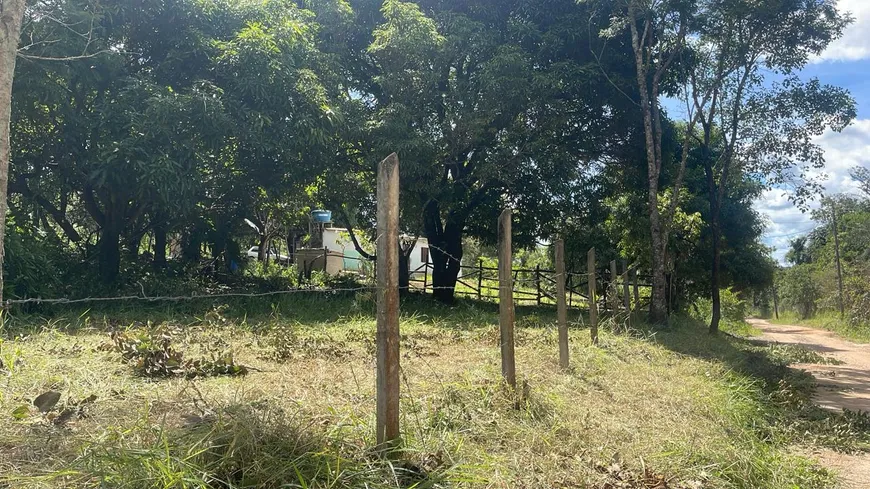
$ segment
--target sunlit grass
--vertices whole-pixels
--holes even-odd
[[[730,337],[711,338],[698,323],[681,319],[662,332],[635,324],[630,334],[613,335],[603,328],[600,348],[591,346],[580,315],[571,314],[571,369],[560,371],[552,308],[518,308],[517,337],[518,393],[511,393],[500,381],[497,305],[462,301],[452,308],[413,296],[402,303],[402,407],[403,451],[391,462],[374,454],[374,306],[371,295],[299,296],[275,304],[239,300],[223,306],[189,304],[176,308],[69,311],[53,318],[17,317],[6,330],[2,354],[16,356],[15,368],[2,378],[0,441],[0,481],[15,487],[384,487],[605,487],[606,482],[660,474],[687,487],[740,488],[828,487],[831,476],[806,459],[791,454],[790,445],[806,439],[783,427],[777,381],[790,382],[778,363],[770,363],[765,349]],[[173,343],[190,357],[231,349],[237,362],[253,368],[246,377],[173,378],[157,380],[141,376],[106,344],[109,329],[152,327],[160,322],[181,328]],[[56,424],[32,409],[27,417],[14,422],[9,413],[48,389],[62,393],[60,405],[95,394],[98,398],[65,423]]]
[[[870,343],[870,326],[856,326],[843,319],[835,312],[826,311],[818,314],[812,318],[802,319],[796,314],[789,312],[781,312],[778,319],[773,318],[769,318],[770,322],[776,324],[786,324],[801,325],[831,331],[845,338],[856,342],[865,343]]]

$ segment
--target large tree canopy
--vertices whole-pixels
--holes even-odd
[[[34,254],[60,254],[60,259],[30,261],[54,270],[74,266],[112,286],[182,270],[234,270],[245,242],[258,245],[263,262],[279,237],[293,250],[307,230],[306,211],[323,205],[354,228],[359,242],[373,230],[376,162],[397,151],[401,162],[401,225],[405,233],[428,238],[437,298],[452,301],[467,238],[485,246],[494,243],[497,217],[506,206],[514,209],[514,244],[526,248],[559,235],[566,237],[572,268],[583,269],[587,248],[596,247],[602,260],[623,257],[636,261],[653,276],[653,320],[685,299],[732,284],[741,291],[770,283],[770,266],[759,240],[764,227],[750,205],[764,186],[800,184],[795,201],[811,195],[815,187],[800,177],[824,162],[812,138],[823,130],[843,128],[854,115],[851,98],[839,88],[796,78],[793,73],[840,34],[847,20],[826,0],[787,0],[758,7],[743,0],[656,1],[494,0],[335,0],[231,2],[221,0],[123,1],[56,0],[26,10],[18,50],[11,118],[10,222],[16,249],[31,236]],[[682,99],[690,111],[685,121],[662,109],[663,97]],[[726,273],[702,277],[704,268],[721,256]],[[36,281],[16,279],[15,293],[24,296]],[[18,260],[10,274],[39,269]]]

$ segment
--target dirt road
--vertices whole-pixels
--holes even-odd
[[[842,339],[830,332],[800,326],[784,325],[773,325],[764,320],[752,319],[748,321],[763,331],[762,340],[787,344],[799,344],[824,356],[834,358],[844,363],[837,365],[800,364],[793,367],[804,369],[813,375],[818,381],[818,388],[815,399],[818,404],[826,409],[860,411],[870,412],[870,345],[852,343]],[[842,489],[870,489],[870,455],[845,455],[830,451],[824,450],[814,453],[822,464],[840,473]]]

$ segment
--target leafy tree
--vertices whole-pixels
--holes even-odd
[[[670,1],[629,0],[625,2],[604,1],[599,3],[610,18],[609,28],[601,30],[600,35],[607,40],[617,38],[628,30],[636,77],[637,99],[632,101],[639,107],[642,116],[647,165],[647,211],[650,234],[650,264],[652,279],[652,289],[649,318],[654,323],[663,323],[667,315],[667,285],[666,275],[669,235],[675,214],[678,199],[670,199],[671,204],[663,209],[660,205],[660,192],[662,176],[670,156],[663,151],[663,142],[666,125],[663,120],[660,98],[672,90],[673,78],[672,69],[684,50],[695,7],[694,2]],[[683,148],[674,180],[671,195],[680,195],[688,154],[688,138],[683,137]],[[693,116],[686,126],[688,134],[693,131],[696,120]]]
[[[100,274],[107,283],[118,278],[122,248],[135,255],[145,234],[153,233],[158,244],[155,262],[165,262],[166,234],[176,228],[183,233],[189,256],[197,257],[201,243],[208,238],[215,256],[222,254],[244,217],[252,217],[281,202],[293,200],[320,173],[339,113],[333,101],[336,89],[327,89],[320,76],[329,76],[329,66],[319,54],[313,14],[287,2],[271,2],[263,5],[190,2],[149,2],[135,7],[120,3],[98,19],[96,42],[107,49],[89,62],[45,65],[35,61],[19,70],[21,92],[16,97],[16,130],[23,137],[16,143],[15,189],[25,198],[48,210],[71,241],[79,241],[82,228],[98,231],[97,252]],[[65,210],[70,201],[86,211],[72,224]],[[131,51],[111,50],[108,46],[125,46]],[[67,45],[49,49],[75,49]]]
[[[845,90],[821,84],[816,79],[803,83],[793,73],[805,65],[812,54],[819,54],[833,40],[840,36],[849,19],[837,13],[834,2],[826,0],[789,0],[761,5],[743,0],[713,0],[700,3],[696,18],[698,34],[689,42],[692,55],[687,67],[688,79],[682,94],[700,122],[701,134],[696,137],[700,146],[700,161],[705,171],[708,197],[711,210],[709,224],[712,235],[712,262],[710,277],[712,304],[710,332],[716,334],[720,315],[720,279],[722,238],[721,215],[728,192],[744,174],[753,175],[770,186],[790,183],[794,186],[792,198],[802,203],[815,187],[806,177],[806,167],[819,168],[824,164],[821,150],[811,140],[828,129],[841,130],[855,117],[854,102]],[[786,76],[785,81],[771,85],[766,76],[769,72]]]
[[[577,26],[588,24],[588,9],[570,0],[550,2],[546,10],[527,0],[497,1],[492,0],[414,3],[388,0],[383,3],[380,22],[373,30],[373,40],[358,57],[371,60],[365,70],[374,74],[358,87],[371,108],[369,137],[383,152],[398,151],[402,162],[403,212],[406,222],[419,215],[418,225],[429,241],[434,268],[433,279],[440,300],[451,301],[463,253],[462,240],[465,232],[492,242],[498,213],[507,205],[516,209],[515,238],[519,246],[531,244],[534,236],[549,234],[585,162],[600,157],[606,147],[606,140],[621,132],[614,123],[619,119],[618,105],[609,103],[615,93],[590,66],[591,48],[577,34]]]

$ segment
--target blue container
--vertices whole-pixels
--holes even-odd
[[[317,223],[327,223],[331,222],[331,211],[327,210],[313,210],[311,213],[312,220]]]

